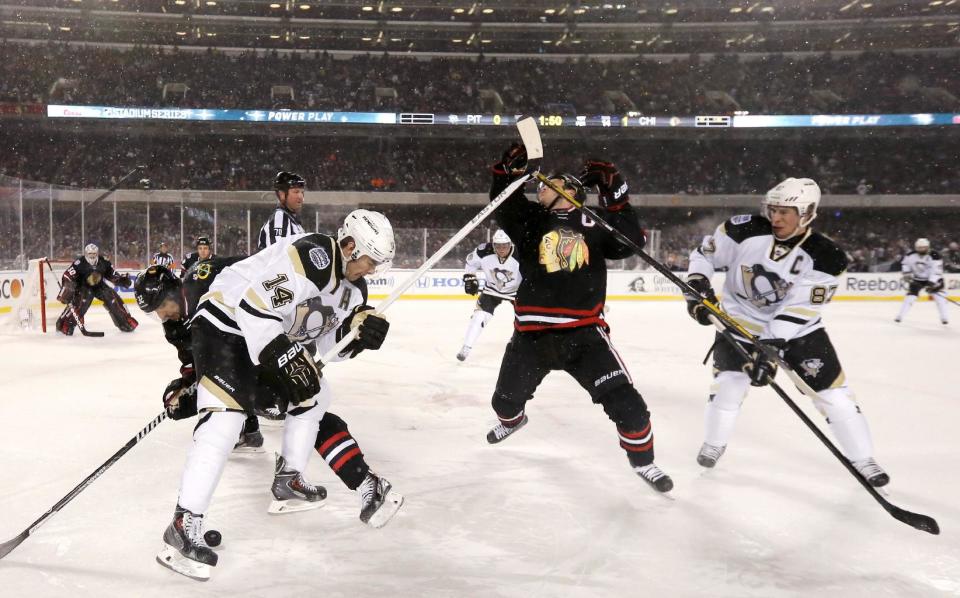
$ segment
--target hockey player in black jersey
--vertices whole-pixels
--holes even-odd
[[[196,263],[212,259],[215,257],[212,252],[211,244],[209,238],[205,236],[199,236],[196,241],[195,246],[195,251],[190,253],[183,258],[182,266],[181,277],[185,277],[188,270]]]
[[[57,320],[56,328],[61,334],[72,335],[77,324],[76,317],[82,320],[94,299],[101,299],[115,326],[123,332],[131,332],[138,326],[138,322],[129,313],[116,291],[104,282],[109,281],[120,287],[127,288],[132,284],[128,275],[118,273],[113,267],[110,261],[100,255],[98,247],[89,243],[84,249],[83,255],[77,258],[64,273],[58,300],[67,306]]]
[[[520,189],[495,211],[496,220],[514,242],[522,280],[515,300],[515,332],[505,351],[492,403],[500,422],[486,435],[489,443],[499,443],[529,421],[524,407],[549,371],[562,370],[570,374],[615,423],[619,442],[635,472],[660,493],[671,491],[673,481],[654,463],[654,439],[647,405],[635,387],[626,366],[612,345],[603,312],[606,294],[606,259],[622,259],[632,252],[580,212],[553,189],[540,184],[536,203],[528,201]],[[582,202],[586,197],[585,187],[597,185],[603,215],[622,232],[642,246],[644,236],[628,197],[628,186],[612,163],[588,161],[580,178],[567,174],[551,175],[550,180]],[[514,144],[492,168],[491,199],[500,193],[522,169],[526,159],[524,147]]]

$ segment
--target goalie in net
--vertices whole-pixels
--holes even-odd
[[[79,319],[81,323],[94,298],[102,301],[116,327],[124,332],[131,332],[139,325],[125,307],[122,300],[114,289],[106,284],[107,279],[118,287],[129,288],[133,282],[127,274],[121,274],[114,269],[110,261],[100,255],[98,246],[89,243],[84,249],[83,255],[77,258],[63,274],[58,300],[66,306],[56,322],[57,331],[66,335],[72,335]]]

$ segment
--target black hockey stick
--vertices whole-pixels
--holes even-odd
[[[166,410],[151,420],[151,421],[112,456],[27,528],[14,538],[0,545],[0,559],[5,557],[31,535],[52,516],[59,511],[114,464],[166,418]]]
[[[952,299],[945,293],[941,292],[934,293],[943,298],[947,301],[955,305],[960,306],[960,302],[957,301]]]
[[[118,180],[113,185],[98,196],[89,203],[85,205],[85,210],[95,205],[119,189],[122,184],[137,173],[146,170],[147,166],[143,165],[137,165],[136,167]],[[77,216],[81,212],[76,212],[61,222],[60,224],[68,222]]]
[[[777,362],[804,393],[811,397],[816,394],[775,350],[764,344],[716,305],[702,297],[699,293],[665,266],[648,254],[635,242],[596,214],[593,210],[579,202],[563,189],[547,177],[538,172],[534,176],[579,209],[620,242],[630,248],[642,259],[680,288],[686,296],[695,298],[710,311],[715,323],[722,327],[721,333],[745,360],[751,359],[744,348],[735,340],[732,333],[736,333],[749,341],[770,360]],[[770,382],[772,388],[867,491],[894,518],[915,528],[935,535],[939,533],[939,526],[932,517],[904,510],[890,503],[858,472],[836,447],[800,409],[792,399],[774,382]]]
[[[89,337],[104,337],[106,333],[99,331],[91,331],[86,328],[84,323],[77,312],[72,302],[67,303],[67,307],[77,323],[82,335]],[[54,275],[54,277],[62,291],[62,285],[53,268],[48,258],[43,258]]]

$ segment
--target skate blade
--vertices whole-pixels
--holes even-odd
[[[231,451],[234,453],[264,453],[265,451],[262,446],[258,447],[244,446],[236,447]]]
[[[210,565],[191,560],[181,555],[179,551],[165,544],[164,547],[156,557],[157,562],[163,566],[177,573],[198,581],[208,581],[210,577],[211,569]]]
[[[326,499],[311,502],[300,499],[289,499],[287,500],[273,500],[268,508],[268,513],[276,515],[303,511],[312,510],[325,506]]]
[[[367,524],[376,529],[382,528],[389,522],[398,511],[403,504],[405,499],[403,495],[393,491],[390,491],[385,495],[383,503],[379,509],[372,514]]]

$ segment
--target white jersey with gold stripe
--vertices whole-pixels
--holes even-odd
[[[222,331],[244,336],[252,363],[259,364],[259,354],[268,343],[280,334],[287,334],[293,341],[316,342],[320,355],[335,346],[337,329],[354,307],[365,301],[365,285],[362,278],[353,284],[344,278],[344,261],[334,238],[318,233],[311,233],[281,238],[265,249],[223,270],[200,301],[196,316],[205,318]]]
[[[806,335],[822,327],[821,310],[832,298],[839,284],[838,277],[846,270],[847,261],[844,253],[830,238],[810,230],[786,241],[779,241],[774,237],[769,220],[761,216],[741,215],[732,218],[721,225],[690,255],[689,274],[701,274],[709,280],[715,271],[724,268],[728,269],[723,289],[722,307],[748,330],[761,338],[778,338],[788,340]]]

